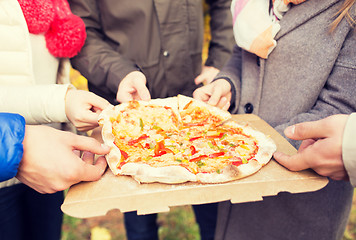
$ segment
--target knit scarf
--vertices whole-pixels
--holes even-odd
[[[299,4],[307,0],[274,0],[272,7],[271,8],[268,0],[233,0],[231,6],[233,21],[233,29],[235,40],[238,46],[262,58],[267,59],[269,54],[273,51],[277,44],[276,40],[274,39],[280,28],[279,21],[290,8],[290,4]]]
[[[70,58],[76,55],[81,49],[84,44],[86,37],[85,25],[81,18],[72,14],[67,0],[18,0],[22,10],[30,33],[35,34],[44,34],[46,42],[46,46],[48,50],[53,56],[61,58]]]

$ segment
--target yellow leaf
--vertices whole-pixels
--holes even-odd
[[[109,230],[105,228],[96,226],[98,227],[91,228],[91,240],[111,240],[111,236]]]

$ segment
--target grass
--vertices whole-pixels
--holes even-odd
[[[159,230],[159,235],[160,239],[170,240],[183,239],[187,239],[196,240],[200,239],[199,232],[199,228],[195,221],[194,212],[190,206],[186,206],[182,207],[173,207],[169,213],[163,213],[159,214],[158,219],[158,223],[160,227]]]

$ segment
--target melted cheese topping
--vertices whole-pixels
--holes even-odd
[[[144,132],[150,131],[152,128],[156,128],[157,130],[170,131],[176,131],[178,123],[178,118],[171,108],[152,105],[143,106],[141,105],[137,105],[125,110],[121,111],[113,123],[113,132],[114,136],[118,137],[125,136],[134,138],[135,137],[139,137]]]

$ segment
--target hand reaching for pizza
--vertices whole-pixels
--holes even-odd
[[[286,136],[292,139],[299,140],[303,140],[297,154],[292,156],[289,156],[279,152],[274,154],[274,158],[281,164],[293,171],[298,171],[311,168],[321,175],[330,177],[331,179],[338,180],[347,179],[348,176],[343,163],[342,156],[342,140],[343,132],[348,116],[346,115],[335,115],[318,121],[301,123],[286,128],[285,133]]]
[[[212,81],[219,71],[220,70],[216,68],[211,66],[203,66],[201,74],[196,77],[194,81],[196,85],[200,84],[201,83],[208,84],[212,82]]]
[[[58,130],[45,126],[36,126],[26,125],[25,138],[23,142],[24,150],[23,156],[18,169],[17,178],[22,182],[32,188],[41,193],[52,193],[66,189],[72,185],[81,181],[94,181],[99,179],[105,171],[107,164],[105,158],[102,156],[98,158],[95,164],[93,164],[94,154],[102,155],[109,152],[109,148],[103,145],[93,138],[76,135],[72,133]],[[83,154],[83,160],[76,154],[74,150],[87,151],[91,151]]]
[[[147,101],[151,99],[151,97],[149,91],[146,86],[146,78],[144,74],[142,72],[138,71],[134,71],[126,75],[126,76],[121,82],[119,85],[117,95],[117,101],[121,103],[123,102],[127,102],[133,100],[143,100]]]
[[[197,89],[193,92],[193,97],[198,100],[200,100],[209,104],[210,105],[218,107],[224,110],[228,109],[230,105],[231,95],[231,86],[229,82],[224,79],[218,79],[218,80]]]
[[[74,125],[79,131],[87,131],[92,129],[98,126],[98,117],[102,110],[108,106],[109,102],[93,93],[87,91],[81,90],[69,89],[66,95],[65,106],[65,110],[67,117]]]

